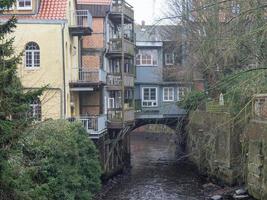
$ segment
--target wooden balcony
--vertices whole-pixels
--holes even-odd
[[[110,19],[116,23],[121,23],[121,16],[123,13],[124,17],[124,22],[127,23],[132,23],[134,20],[134,12],[133,7],[124,0],[113,0],[112,3],[112,7],[110,17]]]
[[[123,109],[119,109],[113,108],[115,109],[108,109],[108,128],[121,128],[123,127],[123,123],[129,125],[134,123],[135,119],[135,112],[133,108],[129,108],[123,111],[121,110]],[[124,120],[123,117],[123,112],[124,114]]]
[[[135,47],[134,43],[133,43],[126,39],[124,39],[124,44],[122,49],[122,39],[120,38],[116,38],[118,39],[110,39],[108,51],[108,56],[113,57],[120,57],[123,52],[125,55],[126,56],[131,57],[135,55]]]
[[[105,84],[106,82],[106,72],[101,69],[80,68],[79,68],[73,68],[71,75],[70,86],[71,87],[87,86],[94,85],[99,86],[97,85]]]
[[[92,31],[92,16],[89,12],[88,10],[76,10],[70,12],[69,29],[70,34],[73,36],[82,36],[91,35]]]
[[[107,89],[110,90],[119,90],[117,91],[121,90],[122,84],[122,82],[121,75],[116,75],[110,74],[108,75],[107,76]],[[123,78],[124,80],[124,87],[134,87],[134,76],[132,75],[127,74],[127,75],[125,74]]]
[[[77,121],[81,122],[87,132],[91,138],[97,138],[102,134],[104,133],[107,128],[106,121],[107,123],[107,117],[106,115],[103,115],[99,116],[84,116],[74,117],[67,119],[71,122],[73,122]]]

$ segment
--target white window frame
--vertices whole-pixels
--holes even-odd
[[[42,106],[41,101],[37,100],[33,101],[35,102],[30,103],[31,114],[33,115],[29,116],[33,119],[35,120],[33,121],[41,121],[42,119]],[[39,117],[40,115],[40,119]]]
[[[25,65],[26,69],[31,70],[35,69],[39,69],[40,68],[41,56],[40,48],[38,44],[34,42],[32,43],[35,43],[37,45],[39,49],[35,50],[29,50],[25,49]],[[32,57],[31,64],[29,67],[27,64],[27,54],[31,54],[31,59]],[[35,53],[38,53],[39,55],[39,63],[40,64],[36,65],[35,60],[36,60],[35,56],[36,57]],[[25,48],[27,48],[27,45],[30,43],[32,42],[30,42],[26,44]]]
[[[182,101],[185,96],[187,91],[188,91],[190,90],[186,87],[178,87],[177,90],[177,101]],[[183,88],[183,94],[181,97],[180,93],[180,89]]]
[[[156,87],[143,87],[142,90],[142,107],[157,107],[158,105],[158,88]],[[155,100],[145,100],[144,97],[144,93],[145,89],[149,89],[149,96],[151,96],[151,89],[155,89]]]
[[[163,101],[166,102],[170,102],[174,101],[174,87],[164,87],[163,90]],[[167,90],[167,94],[168,93],[166,97],[165,94],[165,90]]]
[[[166,53],[165,56],[165,65],[174,65],[174,53]],[[168,58],[167,60],[168,56],[171,56],[172,60],[172,62],[168,62]]]
[[[115,98],[108,98],[108,109],[114,109],[115,107]]]
[[[33,5],[32,4],[33,3],[32,0],[17,0],[17,10],[32,10]],[[19,6],[19,2],[22,1],[24,2],[24,5],[26,1],[30,1],[31,3],[31,6],[22,6],[24,7]]]
[[[138,56],[140,56],[140,64],[137,65],[139,66],[154,66],[153,61],[153,55],[151,54],[149,55],[137,54],[136,58]],[[145,64],[141,61],[143,61],[143,57],[146,56],[151,56],[150,63],[150,64],[145,63]],[[147,58],[146,60],[148,60]]]

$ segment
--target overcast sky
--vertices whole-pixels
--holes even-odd
[[[166,9],[166,5],[163,3],[168,0],[127,0],[127,2],[131,4],[134,8],[135,14],[135,19],[136,23],[141,24],[142,19],[143,20],[147,23],[145,24],[153,24],[154,20],[159,19],[162,15],[163,17],[164,10]],[[153,17],[153,15],[153,2],[155,2],[155,12]]]

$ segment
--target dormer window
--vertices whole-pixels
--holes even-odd
[[[32,0],[17,0],[17,9],[20,10],[31,10],[32,8]]]

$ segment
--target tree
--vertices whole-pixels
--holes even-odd
[[[6,161],[8,158],[9,152],[16,143],[19,136],[24,127],[30,124],[30,121],[26,118],[26,114],[29,109],[29,102],[41,94],[43,89],[37,91],[33,91],[25,92],[18,77],[16,72],[18,63],[20,63],[22,54],[15,55],[13,44],[14,38],[10,37],[10,33],[12,33],[16,27],[16,23],[17,21],[15,17],[12,17],[5,22],[0,22],[0,191],[1,193],[1,188],[5,187],[4,184],[3,175],[6,169]],[[0,14],[11,7],[15,2],[15,0],[0,0]]]
[[[16,151],[12,155],[9,160],[9,164],[12,168],[11,172],[8,176],[9,184],[14,187],[19,199],[32,200],[39,199],[46,200],[88,200],[92,199],[93,194],[99,190],[100,186],[101,167],[98,158],[98,153],[92,141],[88,138],[88,134],[81,124],[74,123],[70,123],[64,120],[51,121],[51,120],[37,125],[24,133],[19,141]]]

